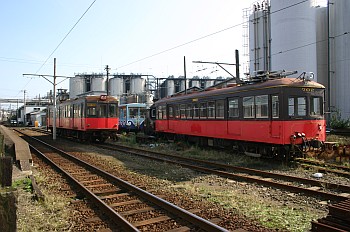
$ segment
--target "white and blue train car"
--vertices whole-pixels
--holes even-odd
[[[120,131],[133,132],[137,132],[143,129],[147,111],[145,103],[130,103],[126,104],[120,104],[119,107],[119,129]]]

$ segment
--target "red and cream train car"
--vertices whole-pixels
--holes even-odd
[[[56,108],[56,126],[58,135],[75,137],[82,140],[104,142],[108,137],[117,133],[118,129],[118,101],[115,97],[103,95],[99,96],[85,96],[74,99],[70,99],[59,103]],[[52,132],[53,124],[53,107],[51,106],[48,113],[48,127]]]
[[[246,83],[230,87],[161,99],[152,106],[151,111],[155,121],[155,131],[168,137],[192,140],[203,145],[233,147],[247,154],[271,157],[278,155],[288,156],[299,155],[309,147],[320,147],[325,140],[326,123],[324,117],[324,86],[316,82],[299,78],[279,78],[255,83]]]

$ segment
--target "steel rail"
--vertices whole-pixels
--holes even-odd
[[[207,231],[229,231],[224,228],[219,226],[188,211],[183,209],[152,194],[117,177],[103,170],[93,166],[88,163],[73,156],[51,145],[36,138],[26,135],[27,136],[47,146],[79,164],[82,165],[104,177],[118,185],[133,192],[143,198],[162,208],[195,225]],[[114,210],[107,205],[102,207],[104,207],[108,210]],[[91,192],[82,185],[84,193],[86,191]],[[103,202],[99,199],[92,199],[97,202]],[[125,220],[120,222],[125,224]],[[68,173],[64,172],[65,174],[70,176]],[[128,226],[129,222],[124,226]],[[92,193],[88,193],[91,194],[97,196]],[[71,178],[75,180],[72,176]],[[25,134],[21,132],[20,133]]]
[[[166,162],[178,165],[202,172],[216,174],[216,175],[232,179],[238,179],[243,180],[249,182],[253,182],[294,192],[299,193],[301,192],[313,196],[319,196],[323,198],[332,200],[337,201],[346,200],[350,198],[348,197],[339,195],[331,193],[328,193],[312,189],[308,189],[290,185],[280,183],[254,177],[245,176],[245,175],[231,173],[212,169],[180,162],[151,156],[138,153],[141,152],[150,152],[142,149],[131,148],[123,146],[121,146],[125,149],[119,148],[113,148],[112,146],[104,145],[97,145],[100,147],[115,150],[122,152],[127,152],[131,154],[138,155],[146,158],[150,158],[159,161]],[[280,174],[271,173],[253,169],[232,166],[228,165],[221,164],[215,167],[223,167],[242,171],[243,172],[251,172],[255,174],[266,175],[276,178],[281,178]],[[170,157],[174,157],[186,160],[187,161],[202,162],[203,164],[207,164],[213,166],[213,163],[206,161],[202,161],[190,158],[186,158],[174,155],[169,155]],[[331,186],[338,186],[330,183],[316,181],[317,185],[327,184]],[[304,180],[305,182],[314,183],[313,180],[296,177],[300,181]],[[165,154],[149,151],[154,154],[158,155],[169,156]],[[283,174],[282,178],[293,178],[295,177],[284,175]],[[341,185],[343,189],[349,190],[348,186]],[[139,151],[137,152],[131,152],[130,149]]]
[[[37,154],[39,155],[47,162],[66,177],[66,178],[74,183],[82,193],[86,196],[104,212],[113,220],[114,220],[119,223],[122,227],[128,231],[139,231],[139,230],[126,220],[114,210],[110,207],[97,196],[92,192],[89,190],[71,175],[67,172],[61,168],[54,162],[48,158],[45,154],[41,152],[33,146],[29,144],[30,148]]]

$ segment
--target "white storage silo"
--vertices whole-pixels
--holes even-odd
[[[199,87],[200,88],[201,87],[200,80],[200,79],[195,77],[190,80],[191,86],[192,87]]]
[[[307,72],[313,72],[317,79],[316,46],[316,9],[313,5],[313,1],[302,2],[299,0],[271,0],[271,70],[279,70],[298,71],[298,73]]]
[[[110,95],[113,96],[119,96],[123,95],[124,91],[124,85],[123,78],[121,77],[115,76],[115,77],[110,79],[109,82]]]
[[[271,39],[270,32],[271,32],[270,25],[270,9],[267,1],[264,1],[260,4],[257,3],[253,5],[253,11],[249,18],[249,69],[250,73],[254,73],[254,71],[260,70],[265,71],[270,70],[270,51],[271,53],[270,46]]]
[[[73,78],[70,78],[69,83],[69,98],[72,99],[76,98],[79,94],[82,94],[86,92],[86,83],[85,76],[83,75],[77,75]]]
[[[189,88],[189,81],[186,77],[186,81],[185,79],[181,79],[185,77],[179,77],[180,81],[180,86],[179,90],[181,91],[185,91],[184,90]]]
[[[207,88],[213,85],[214,85],[214,80],[205,80],[204,84],[204,88]]]
[[[139,94],[145,91],[145,79],[144,79],[140,76],[132,76],[130,82],[130,93],[133,94]]]
[[[91,77],[91,91],[95,91],[97,92],[102,91],[106,91],[106,77],[100,76],[95,76],[95,75]]]
[[[350,0],[335,0],[332,11],[334,17],[331,17],[332,22],[330,28],[331,33],[330,36],[334,38],[332,45],[334,44],[334,55],[331,56],[331,68],[335,70],[331,77],[331,106],[334,106],[335,109],[340,111],[342,118],[346,119],[350,117],[350,106],[349,102],[350,96],[349,92],[350,86],[349,74],[350,72],[350,22]]]
[[[175,83],[173,78],[169,79],[166,80],[167,96],[170,96],[174,94],[175,92]]]
[[[328,35],[328,31],[327,8],[325,7],[320,7],[316,9],[316,38],[317,42],[316,46],[317,50],[317,81],[325,86],[328,85],[328,38],[327,40]]]

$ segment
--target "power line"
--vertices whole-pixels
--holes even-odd
[[[250,21],[248,19],[248,21],[237,24],[221,30],[214,32],[209,34],[190,41],[184,43],[162,51],[154,54],[137,60],[124,65],[118,67],[117,69],[125,67],[130,65],[150,58],[167,52],[171,51],[184,46],[198,41],[212,36],[218,34],[236,27],[241,26],[246,23]],[[311,0],[304,0],[297,3],[291,5],[277,10],[273,12],[270,12],[270,15],[287,9],[304,3],[309,1]]]
[[[324,42],[328,41],[328,39],[324,39],[322,40],[318,40],[320,41],[313,42],[296,47],[292,48],[282,51],[277,52],[273,54],[271,54],[271,58],[273,56],[279,55],[284,53],[288,53],[288,52],[296,50],[313,45]],[[332,38],[336,38],[335,39],[340,37],[350,35],[350,32],[345,32],[343,33],[335,36]],[[252,59],[248,61],[251,62],[255,60],[259,60],[264,58],[262,57],[260,57],[260,58],[252,60]]]
[[[68,32],[61,41],[51,53],[48,57],[36,72],[36,74],[38,73],[47,62],[60,46],[64,41],[77,25],[89,10],[93,5],[96,1],[97,0],[94,0],[86,10],[81,16],[78,20]],[[23,88],[23,89],[29,84],[32,79],[32,77],[26,84]],[[18,96],[18,95],[20,92],[16,95]]]
[[[56,51],[64,41],[77,25],[89,10],[93,5],[96,1],[97,0],[94,0],[87,9],[78,20],[69,31],[64,37],[61,41],[56,47],[53,51],[48,57],[45,61],[37,71],[36,73],[38,73],[41,69],[51,57]]]
[[[1,57],[0,58],[0,62],[8,62],[17,63],[34,64],[39,64],[43,63],[43,61],[35,60],[30,60],[17,58]],[[96,68],[100,68],[100,66],[97,66],[89,64],[83,64],[65,63],[60,63],[60,66],[73,67],[79,67]],[[47,63],[45,64],[54,64],[51,62]]]

